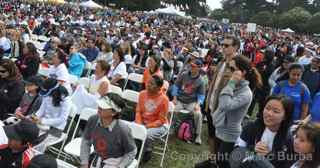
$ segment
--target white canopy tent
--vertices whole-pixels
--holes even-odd
[[[288,28],[281,30],[281,32],[294,33],[294,31],[292,29]]]
[[[167,14],[176,15],[180,16],[185,17],[185,12],[182,12],[178,10],[171,6],[170,7],[164,8],[160,8],[155,10],[156,13],[160,13]]]
[[[88,1],[79,3],[81,4],[80,5],[80,6],[90,8],[104,8],[102,6],[98,4],[91,0]]]

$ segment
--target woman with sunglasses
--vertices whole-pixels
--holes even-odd
[[[247,112],[252,100],[252,92],[250,88],[261,86],[261,79],[260,75],[254,67],[252,67],[251,61],[247,58],[243,56],[239,56],[233,58],[229,64],[229,68],[232,72],[231,78],[226,86],[222,90],[220,94],[218,99],[219,103],[217,110],[212,114],[213,124],[215,132],[215,145],[217,154],[226,156],[232,151],[235,143],[241,132],[241,124],[243,119]],[[217,163],[219,167],[227,168],[231,166],[229,164],[225,159],[221,159],[217,158]]]
[[[0,111],[0,120],[4,120],[8,117],[7,114],[12,114],[16,111],[15,110],[19,105],[21,99],[22,99],[24,92],[24,85],[21,79],[21,76],[18,69],[15,64],[15,63],[8,59],[3,59],[1,60],[0,61]]]

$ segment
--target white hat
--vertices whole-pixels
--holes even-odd
[[[116,112],[120,113],[121,112],[121,108],[116,105],[109,97],[105,96],[97,100],[98,107],[102,108],[103,109],[112,109]]]

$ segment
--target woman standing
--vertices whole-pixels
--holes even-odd
[[[293,121],[299,120],[303,120],[308,114],[309,108],[309,104],[311,100],[311,98],[309,90],[305,84],[301,81],[301,77],[304,69],[302,65],[295,63],[289,66],[289,78],[290,79],[279,82],[273,89],[273,94],[277,95],[279,94],[283,94],[289,97],[293,100],[294,104]]]
[[[253,88],[257,86],[261,86],[261,79],[260,75],[254,67],[252,67],[251,61],[247,58],[243,56],[234,57],[229,64],[229,68],[232,72],[231,78],[226,86],[222,90],[219,97],[219,103],[218,108],[212,115],[215,132],[215,144],[217,153],[226,155],[232,151],[235,143],[241,132],[241,124],[244,117],[251,103],[252,99],[252,92],[249,85]],[[219,167],[227,168],[230,167],[229,163],[225,160],[216,160]]]

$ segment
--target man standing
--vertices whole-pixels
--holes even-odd
[[[305,66],[305,69],[303,73],[302,80],[307,86],[309,88],[311,97],[312,99],[314,96],[320,88],[320,69],[319,71],[320,65],[320,56],[314,56],[311,61],[310,65]]]
[[[226,85],[232,74],[232,73],[229,67],[229,63],[236,55],[237,57],[237,52],[240,46],[240,42],[239,39],[234,36],[229,35],[225,37],[222,45],[223,49],[224,58],[217,66],[213,74],[213,77],[210,83],[209,82],[208,94],[207,94],[205,110],[208,121],[208,140],[209,148],[211,155],[207,161],[202,162],[195,165],[195,168],[210,168],[215,166],[215,163],[214,158],[210,157],[216,154],[217,149],[215,149],[215,128],[213,125],[212,117],[211,116],[215,111],[217,109],[218,103],[218,98],[221,91]]]

